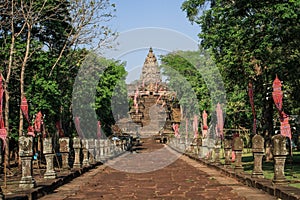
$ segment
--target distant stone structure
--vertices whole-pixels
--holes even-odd
[[[171,136],[174,132],[171,125],[175,124],[179,124],[181,119],[180,108],[178,101],[176,97],[176,92],[172,91],[169,91],[166,83],[162,81],[162,77],[159,68],[157,60],[152,48],[150,48],[143,66],[141,75],[139,80],[132,84],[127,85],[128,95],[133,103],[130,108],[129,114],[131,118],[119,120],[120,127],[123,127],[128,134],[137,134],[142,137],[157,136]]]

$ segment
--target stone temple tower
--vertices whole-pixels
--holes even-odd
[[[160,83],[162,80],[160,72],[158,67],[158,63],[156,58],[151,47],[150,48],[148,54],[146,58],[143,66],[141,75],[140,80],[141,81],[145,84],[147,85],[151,83],[153,84],[158,83]]]

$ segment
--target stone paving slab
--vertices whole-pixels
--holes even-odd
[[[56,189],[53,194],[50,194],[41,198],[45,200],[62,199],[68,200],[85,199],[105,199],[109,200],[114,199],[177,199],[224,199],[241,200],[254,199],[258,200],[262,199],[267,200],[277,199],[275,197],[253,188],[244,185],[233,178],[227,176],[214,169],[208,167],[182,154],[176,161],[165,167],[155,171],[151,171],[144,173],[130,173],[118,170],[106,165],[99,166],[66,184]],[[149,145],[164,145],[160,144],[152,144],[147,142],[143,144],[145,148]],[[144,154],[142,149],[139,154]],[[156,149],[152,147],[147,149]]]

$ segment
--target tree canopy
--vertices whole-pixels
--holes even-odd
[[[199,0],[186,0],[182,5],[182,10],[186,12],[187,16],[190,21],[199,25],[201,30],[199,34],[202,46],[212,52],[213,58],[221,72],[225,85],[229,102],[234,103],[236,98],[244,99],[244,104],[235,104],[235,112],[238,112],[247,103],[247,86],[249,82],[253,82],[254,88],[255,102],[263,130],[268,130],[273,132],[273,103],[270,95],[272,82],[277,74],[284,84],[284,93],[288,95],[284,99],[284,109],[287,114],[299,114],[300,110],[299,88],[300,84],[299,72],[299,52],[300,38],[298,34],[300,30],[299,21],[300,1],[227,1],[215,0],[211,1]]]

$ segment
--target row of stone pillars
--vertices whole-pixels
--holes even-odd
[[[272,137],[272,151],[274,159],[274,177],[272,181],[275,184],[287,183],[284,173],[285,160],[288,154],[286,147],[286,138],[281,135],[276,135]],[[225,157],[224,167],[228,167],[232,165],[232,158],[231,160],[232,150],[235,153],[234,170],[237,173],[243,172],[242,157],[244,143],[242,137],[236,137],[232,139],[223,139],[224,159]],[[220,150],[221,148],[220,141],[216,140],[208,139],[202,139],[197,149],[198,154],[196,156],[203,159],[220,166]],[[252,151],[254,159],[254,164],[252,174],[251,176],[254,178],[264,178],[262,167],[262,161],[264,154],[264,138],[259,135],[255,135],[252,139]],[[182,152],[186,149],[188,149],[190,144],[186,144],[182,139],[178,138],[174,138],[170,140],[169,145],[177,149]]]
[[[106,160],[116,156],[129,149],[131,144],[129,140],[123,139],[125,140],[113,141],[113,142],[107,139],[87,139],[73,138],[72,142],[73,142],[72,148],[74,149],[75,155],[73,164],[72,169],[77,169],[95,164],[98,162],[105,162]],[[33,159],[33,138],[26,136],[21,136],[19,139],[19,154],[21,159],[22,167],[22,175],[21,179],[19,183],[19,187],[23,189],[29,189],[35,187],[36,183],[33,177],[33,169],[32,165]],[[57,178],[57,174],[54,168],[54,159],[55,153],[53,149],[53,140],[50,136],[50,138],[43,138],[43,153],[45,157],[46,163],[46,171],[44,174],[44,179],[53,179]],[[69,160],[70,144],[70,139],[65,137],[59,139],[59,148],[61,156],[61,170],[70,170],[71,168]],[[81,160],[81,154],[83,155]]]

